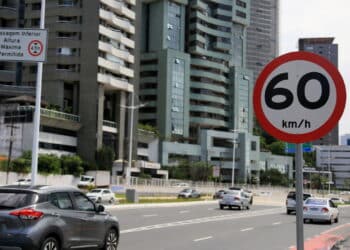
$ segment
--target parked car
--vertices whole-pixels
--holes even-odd
[[[197,190],[189,188],[185,188],[187,189],[184,189],[178,194],[178,198],[200,198],[201,195],[200,194]]]
[[[0,249],[54,249],[59,250],[77,248],[83,248],[92,247],[101,249],[117,249],[119,238],[119,224],[117,218],[104,211],[103,205],[97,205],[78,189],[73,187],[35,186],[31,187],[27,186],[16,186],[12,185],[0,187],[0,228],[1,232],[0,243]]]
[[[231,209],[234,207],[236,207],[240,210],[244,209],[242,208],[250,209],[250,196],[246,193],[244,191],[236,190],[229,190],[225,192],[222,199],[220,200],[219,201],[219,205],[220,209],[225,209],[223,208],[228,207]]]
[[[238,187],[230,187],[229,190],[235,190],[245,192],[249,197],[249,202],[251,206],[253,203],[253,195],[252,191],[249,190],[244,188]]]
[[[333,203],[337,205],[340,204],[345,204],[345,202],[342,198],[338,197],[332,197],[329,199],[331,199]]]
[[[330,198],[315,198],[311,197],[313,198],[308,198],[304,203],[303,214],[304,222],[311,221],[325,221],[331,224],[334,222],[338,223],[339,219],[339,211],[337,207]]]
[[[225,192],[225,190],[218,190],[218,192],[217,190],[213,196],[213,199],[222,199],[223,195]]]
[[[191,186],[187,183],[176,183],[172,186],[175,187],[188,187]]]
[[[111,204],[115,202],[115,196],[113,192],[109,189],[93,189],[85,195],[91,199],[91,200],[97,203],[107,202]]]
[[[29,178],[26,178],[22,179],[18,179],[15,183],[14,181],[13,185],[31,185],[31,179]]]
[[[295,191],[290,191],[287,196],[286,201],[286,213],[289,214],[296,211],[296,195]],[[312,194],[306,193],[305,194],[304,192],[303,197],[304,202],[307,198],[312,197]]]

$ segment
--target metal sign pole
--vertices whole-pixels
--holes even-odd
[[[39,143],[40,121],[40,116],[41,100],[42,78],[43,68],[43,64],[42,62],[38,62],[37,78],[36,87],[36,100],[35,104],[34,123],[33,140],[32,149],[32,153],[31,176],[31,184],[33,187],[36,183],[36,179],[38,170],[38,151]],[[40,29],[44,29],[45,25],[45,16],[46,0],[41,0],[41,4],[40,25]]]
[[[296,160],[296,177],[295,175],[296,183],[296,225],[297,245],[297,250],[304,250],[304,240],[303,219],[303,167],[302,165],[303,159],[302,144],[298,143],[297,145],[296,143],[296,156],[295,154]]]

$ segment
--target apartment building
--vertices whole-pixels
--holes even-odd
[[[335,67],[338,67],[338,44],[333,43],[335,38],[329,37],[321,37],[317,38],[299,38],[299,51],[306,51],[314,53],[319,55],[325,58],[331,62]],[[312,142],[313,145],[339,145],[339,127],[337,124],[329,133],[319,139]]]
[[[254,83],[259,75],[263,68],[279,54],[279,43],[278,39],[279,35],[279,0],[251,0],[251,15],[250,24],[247,30],[247,68],[253,71]]]
[[[126,136],[129,132],[127,120],[133,94],[137,95],[137,88],[134,88],[135,75],[134,70],[138,68],[134,55],[138,45],[135,43],[136,5],[136,0],[115,1],[111,0],[46,0],[46,7],[45,26],[48,30],[48,43],[47,60],[44,64],[42,91],[42,98],[47,107],[41,111],[40,150],[45,151],[49,149],[60,148],[67,146],[60,136],[69,134],[76,139],[76,145],[73,151],[81,156],[86,160],[95,161],[95,151],[105,145],[112,146],[115,150],[117,159],[123,159],[125,155],[125,149],[128,142]],[[24,28],[39,28],[41,0],[25,0],[24,5]],[[0,6],[0,10],[7,15],[1,15],[2,24],[14,26],[17,15],[15,10],[19,6],[12,5],[12,1],[1,1],[3,6],[11,5],[11,10]],[[37,68],[36,64],[23,64],[22,82],[35,88]],[[42,143],[43,127],[50,127],[52,136],[57,135],[53,141]],[[50,116],[42,114],[51,112]],[[14,80],[8,78],[8,83]],[[4,65],[10,65],[6,61]]]
[[[182,159],[193,161],[204,161],[221,166],[223,179],[231,179],[233,160],[234,158],[236,179],[245,180],[258,165],[259,151],[259,138],[252,135],[253,125],[252,119],[253,113],[251,98],[253,83],[253,73],[246,68],[246,32],[250,17],[250,1],[246,0],[229,1],[225,0],[214,1],[208,0],[154,0],[152,1],[143,1],[142,8],[140,86],[140,99],[147,104],[145,108],[140,109],[139,119],[141,123],[151,125],[157,128],[160,134],[159,149],[159,162],[163,165],[175,165]]]

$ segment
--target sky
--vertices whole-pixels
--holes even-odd
[[[336,0],[332,1],[328,0],[280,0],[280,8],[279,49],[280,55],[294,51],[298,51],[298,38],[325,37],[335,37],[334,43],[338,44],[338,69],[342,76],[346,85],[348,98],[344,112],[339,124],[339,135],[350,134],[350,33],[347,25],[349,22],[350,0]]]

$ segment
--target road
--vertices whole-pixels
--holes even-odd
[[[286,215],[284,207],[254,205],[250,210],[220,210],[215,202],[210,204],[189,206],[181,207],[163,207],[119,210],[109,210],[119,218],[121,229],[121,237],[119,249],[124,250],[194,250],[198,249],[203,250],[278,250],[289,249],[296,244],[296,232],[295,215]],[[341,213],[340,222],[336,224],[330,225],[320,223],[314,224],[305,224],[304,229],[304,238],[306,240],[330,229],[338,227],[343,224],[350,223],[350,208],[341,208]]]

